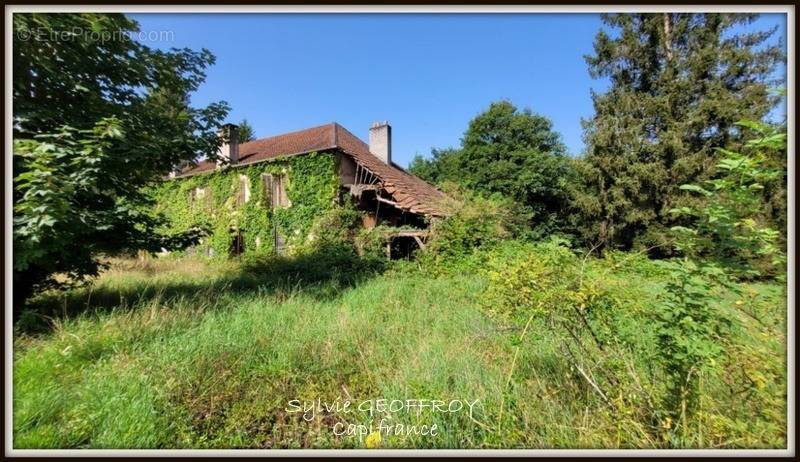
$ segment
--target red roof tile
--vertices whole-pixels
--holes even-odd
[[[443,203],[446,197],[442,192],[423,180],[411,174],[394,164],[390,165],[385,163],[370,152],[368,145],[344,128],[337,124],[333,124],[336,131],[337,146],[346,153],[352,156],[356,162],[369,170],[378,177],[385,191],[389,193],[398,204],[402,208],[418,214],[441,216],[447,214]]]
[[[274,158],[326,150],[335,148],[334,123],[321,126],[302,130],[240,144],[239,149],[239,164],[247,164]]]
[[[336,122],[325,125],[239,144],[239,166],[250,164],[276,158],[328,150],[339,150],[353,158],[356,162],[377,176],[385,191],[390,194],[399,207],[413,213],[438,216],[447,215],[444,203],[446,196],[440,191],[431,185],[394,164],[386,164],[370,152],[368,145]],[[217,167],[215,161],[203,160],[195,166],[181,170],[180,176],[188,176],[212,170]]]

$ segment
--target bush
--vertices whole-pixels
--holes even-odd
[[[565,240],[554,239],[531,246],[525,256],[506,265],[496,264],[491,271],[486,310],[523,329],[517,344],[524,345],[526,335],[534,335],[532,326],[555,339],[562,354],[571,367],[576,381],[586,393],[585,399],[601,413],[609,413],[623,425],[632,428],[653,419],[656,414],[652,386],[643,379],[642,365],[650,362],[651,353],[645,346],[653,334],[645,329],[643,295],[637,287],[626,287],[626,282],[608,276],[616,265],[612,260],[589,260],[565,246]]]
[[[643,253],[607,252],[600,259],[575,252],[560,239],[537,243],[507,243],[479,253],[483,259],[480,266],[490,275],[483,308],[512,331],[519,358],[532,357],[550,342],[570,368],[571,399],[590,410],[592,417],[615,427],[621,446],[650,440],[650,447],[708,447],[710,439],[727,446],[734,437],[758,446],[774,439],[785,418],[781,415],[783,377],[780,356],[768,357],[781,350],[763,339],[777,336],[775,343],[780,344],[782,326],[770,324],[765,314],[749,306],[765,306],[752,300],[759,298],[758,291],[720,283],[722,275],[711,266],[685,268],[690,262],[648,260]],[[511,363],[509,377],[518,369],[543,366]],[[748,405],[741,404],[742,396],[748,396]],[[761,331],[759,338],[753,338],[753,331]]]
[[[498,195],[484,196],[458,187],[453,184],[449,184],[443,187],[452,199],[451,206],[452,214],[446,218],[436,219],[431,223],[426,251],[421,258],[422,265],[439,272],[458,266],[461,260],[467,259],[479,249],[491,248],[505,241],[519,236],[525,231],[527,216],[521,213],[513,202]]]
[[[360,225],[361,213],[350,205],[346,205],[341,207],[335,207],[324,212],[313,224],[306,240],[305,250],[313,250],[323,248],[328,248],[335,246],[354,248],[356,237],[360,229]]]

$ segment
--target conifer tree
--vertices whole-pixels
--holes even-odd
[[[584,123],[587,151],[580,168],[586,183],[581,194],[576,195],[575,205],[581,211],[584,237],[591,242],[622,248],[659,246],[664,243],[671,218],[669,211],[686,199],[677,188],[682,184],[704,180],[715,163],[717,147],[739,147],[741,132],[734,124],[741,119],[763,120],[779,99],[769,91],[780,84],[775,79],[776,65],[784,58],[780,46],[770,39],[775,30],[743,32],[743,27],[758,18],[751,14],[713,14],[652,13],[603,15],[603,21],[611,30],[602,30],[595,36],[594,53],[586,57],[591,77],[610,79],[608,92],[592,95],[596,115]]]

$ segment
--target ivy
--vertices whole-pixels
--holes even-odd
[[[330,153],[316,153],[282,158],[243,167],[229,167],[189,177],[164,181],[150,191],[156,201],[155,213],[167,218],[166,232],[179,233],[195,228],[205,229],[207,233],[199,246],[204,250],[210,249],[210,254],[220,258],[228,256],[234,233],[241,231],[244,238],[244,253],[249,254],[269,254],[275,252],[274,231],[278,232],[289,248],[298,249],[304,244],[315,221],[335,206],[339,184],[337,159]],[[291,203],[289,207],[273,209],[265,199],[263,174],[284,175],[288,178],[286,193]],[[242,186],[241,176],[245,176],[249,191],[249,199],[244,203],[237,202]],[[203,196],[192,199],[192,191],[202,187],[205,191]]]

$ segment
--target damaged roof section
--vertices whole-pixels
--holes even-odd
[[[392,162],[389,154],[386,162],[370,151],[370,146],[337,123],[332,123],[320,126],[239,144],[237,167],[284,157],[324,151],[339,151],[350,157],[359,165],[370,172],[376,177],[381,188],[393,198],[396,207],[409,212],[422,215],[439,216],[447,215],[446,196],[432,185],[406,171]],[[212,171],[218,167],[214,160],[203,160],[194,165],[186,166],[176,176],[181,177]]]

